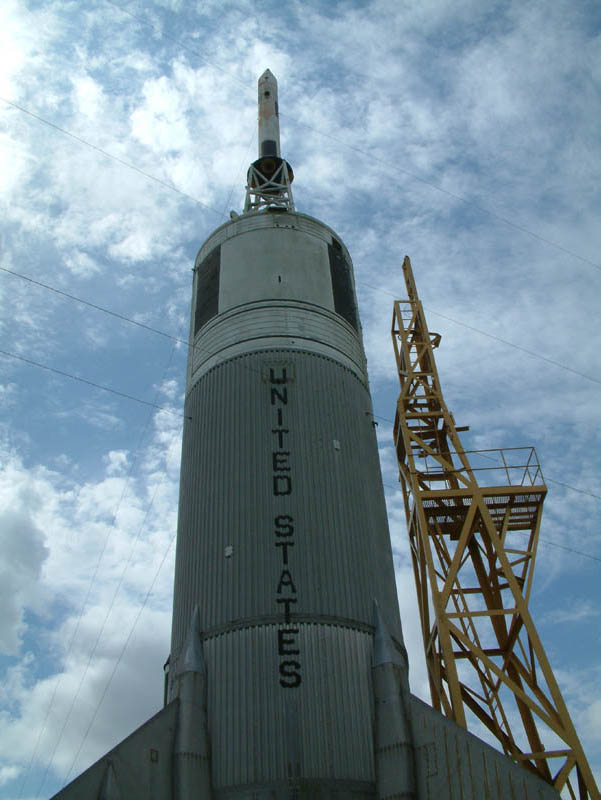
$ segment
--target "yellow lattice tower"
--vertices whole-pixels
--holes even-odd
[[[409,257],[404,258],[403,269],[409,300],[394,303],[392,334],[401,386],[394,431],[433,707],[466,728],[466,708],[491,732],[507,755],[574,799],[600,798],[596,784],[528,608],[546,486],[533,448],[490,451],[463,451],[455,423],[444,402],[433,354],[441,336],[429,332],[414,281]],[[470,466],[477,458],[482,467]]]

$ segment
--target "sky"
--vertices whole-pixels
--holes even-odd
[[[398,385],[389,330],[393,299],[405,297],[400,263],[408,253],[431,330],[443,335],[436,358],[446,400],[458,424],[471,426],[461,438],[466,449],[535,446],[548,487],[530,609],[598,782],[601,776],[600,417],[599,325],[601,292],[601,6],[593,0],[490,0],[374,0],[370,2],[122,0],[4,0],[0,8],[0,701],[0,800],[31,800],[50,796],[158,710],[162,706],[163,664],[168,655],[191,271],[196,253],[210,232],[243,206],[246,168],[256,156],[256,79],[268,66],[278,79],[283,153],[293,167],[296,209],[325,221],[342,237],[353,258],[378,434],[412,692],[429,699],[392,433]]]

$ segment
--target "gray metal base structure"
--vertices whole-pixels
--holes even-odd
[[[196,608],[182,651],[176,698],[144,725],[54,796],[54,800],[251,800],[445,800],[558,800],[557,791],[409,693],[407,656],[404,647],[390,637],[378,605],[374,602],[374,626],[371,641],[371,664],[363,664],[363,680],[371,690],[367,705],[371,718],[365,730],[353,732],[360,738],[359,749],[371,745],[367,780],[332,778],[331,774],[318,775],[310,766],[316,762],[314,752],[304,753],[298,728],[304,712],[295,698],[287,702],[280,722],[284,763],[275,764],[287,770],[287,776],[243,784],[234,776],[229,786],[212,779],[221,754],[211,753],[210,718],[217,715],[207,713],[207,664],[204,656],[199,612]],[[251,728],[239,762],[256,764],[258,774],[271,775],[260,763],[262,754]],[[340,749],[338,743],[325,740],[326,763],[331,763],[332,754]],[[348,706],[345,713],[351,726],[355,715]],[[326,730],[336,725],[325,719]]]
[[[380,796],[380,800],[413,797],[425,800],[557,800],[559,796],[555,790],[476,737],[448,720],[417,698],[411,695],[411,708],[415,741],[414,758],[417,788],[412,794],[393,792]],[[178,796],[173,789],[174,781],[173,754],[180,711],[180,699],[172,702],[55,796],[55,800],[169,800]],[[379,798],[375,783],[365,786],[332,787],[330,791],[320,782],[319,789],[312,791],[311,785],[291,778],[278,789],[256,786],[206,793],[193,792],[185,796],[199,800],[235,798],[239,800],[301,800],[306,797],[327,800],[350,798]],[[403,762],[398,757],[398,748],[391,748],[392,761]],[[404,776],[398,775],[399,783]]]

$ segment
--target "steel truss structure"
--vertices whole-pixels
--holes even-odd
[[[405,257],[403,269],[409,300],[394,303],[392,334],[401,389],[398,401],[394,431],[433,707],[466,728],[466,710],[473,714],[469,724],[480,722],[498,741],[505,754],[556,787],[564,796],[582,800],[599,797],[599,792],[528,608],[546,487],[533,448],[466,453],[462,447],[457,428],[443,398],[433,352],[441,337],[429,331],[415,285],[409,257]]]
[[[256,212],[269,208],[279,208],[289,211],[295,211],[291,185],[294,177],[290,165],[283,159],[273,156],[267,156],[253,163],[248,169],[244,213]]]

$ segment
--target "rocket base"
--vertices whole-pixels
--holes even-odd
[[[417,792],[414,796],[392,792],[381,797],[377,794],[376,783],[363,787],[351,786],[336,786],[327,781],[302,781],[295,777],[271,786],[252,785],[201,793],[199,788],[191,787],[189,796],[199,800],[298,800],[312,798],[323,800],[359,799],[384,800],[413,796],[420,799],[453,800],[460,797],[467,800],[559,800],[559,795],[553,788],[511,761],[501,753],[447,719],[415,696],[411,696],[411,712],[413,722]],[[175,700],[54,796],[51,800],[173,800],[173,756],[178,724],[179,700]],[[404,776],[399,774],[399,784],[403,784]],[[108,771],[112,780],[105,780]]]

